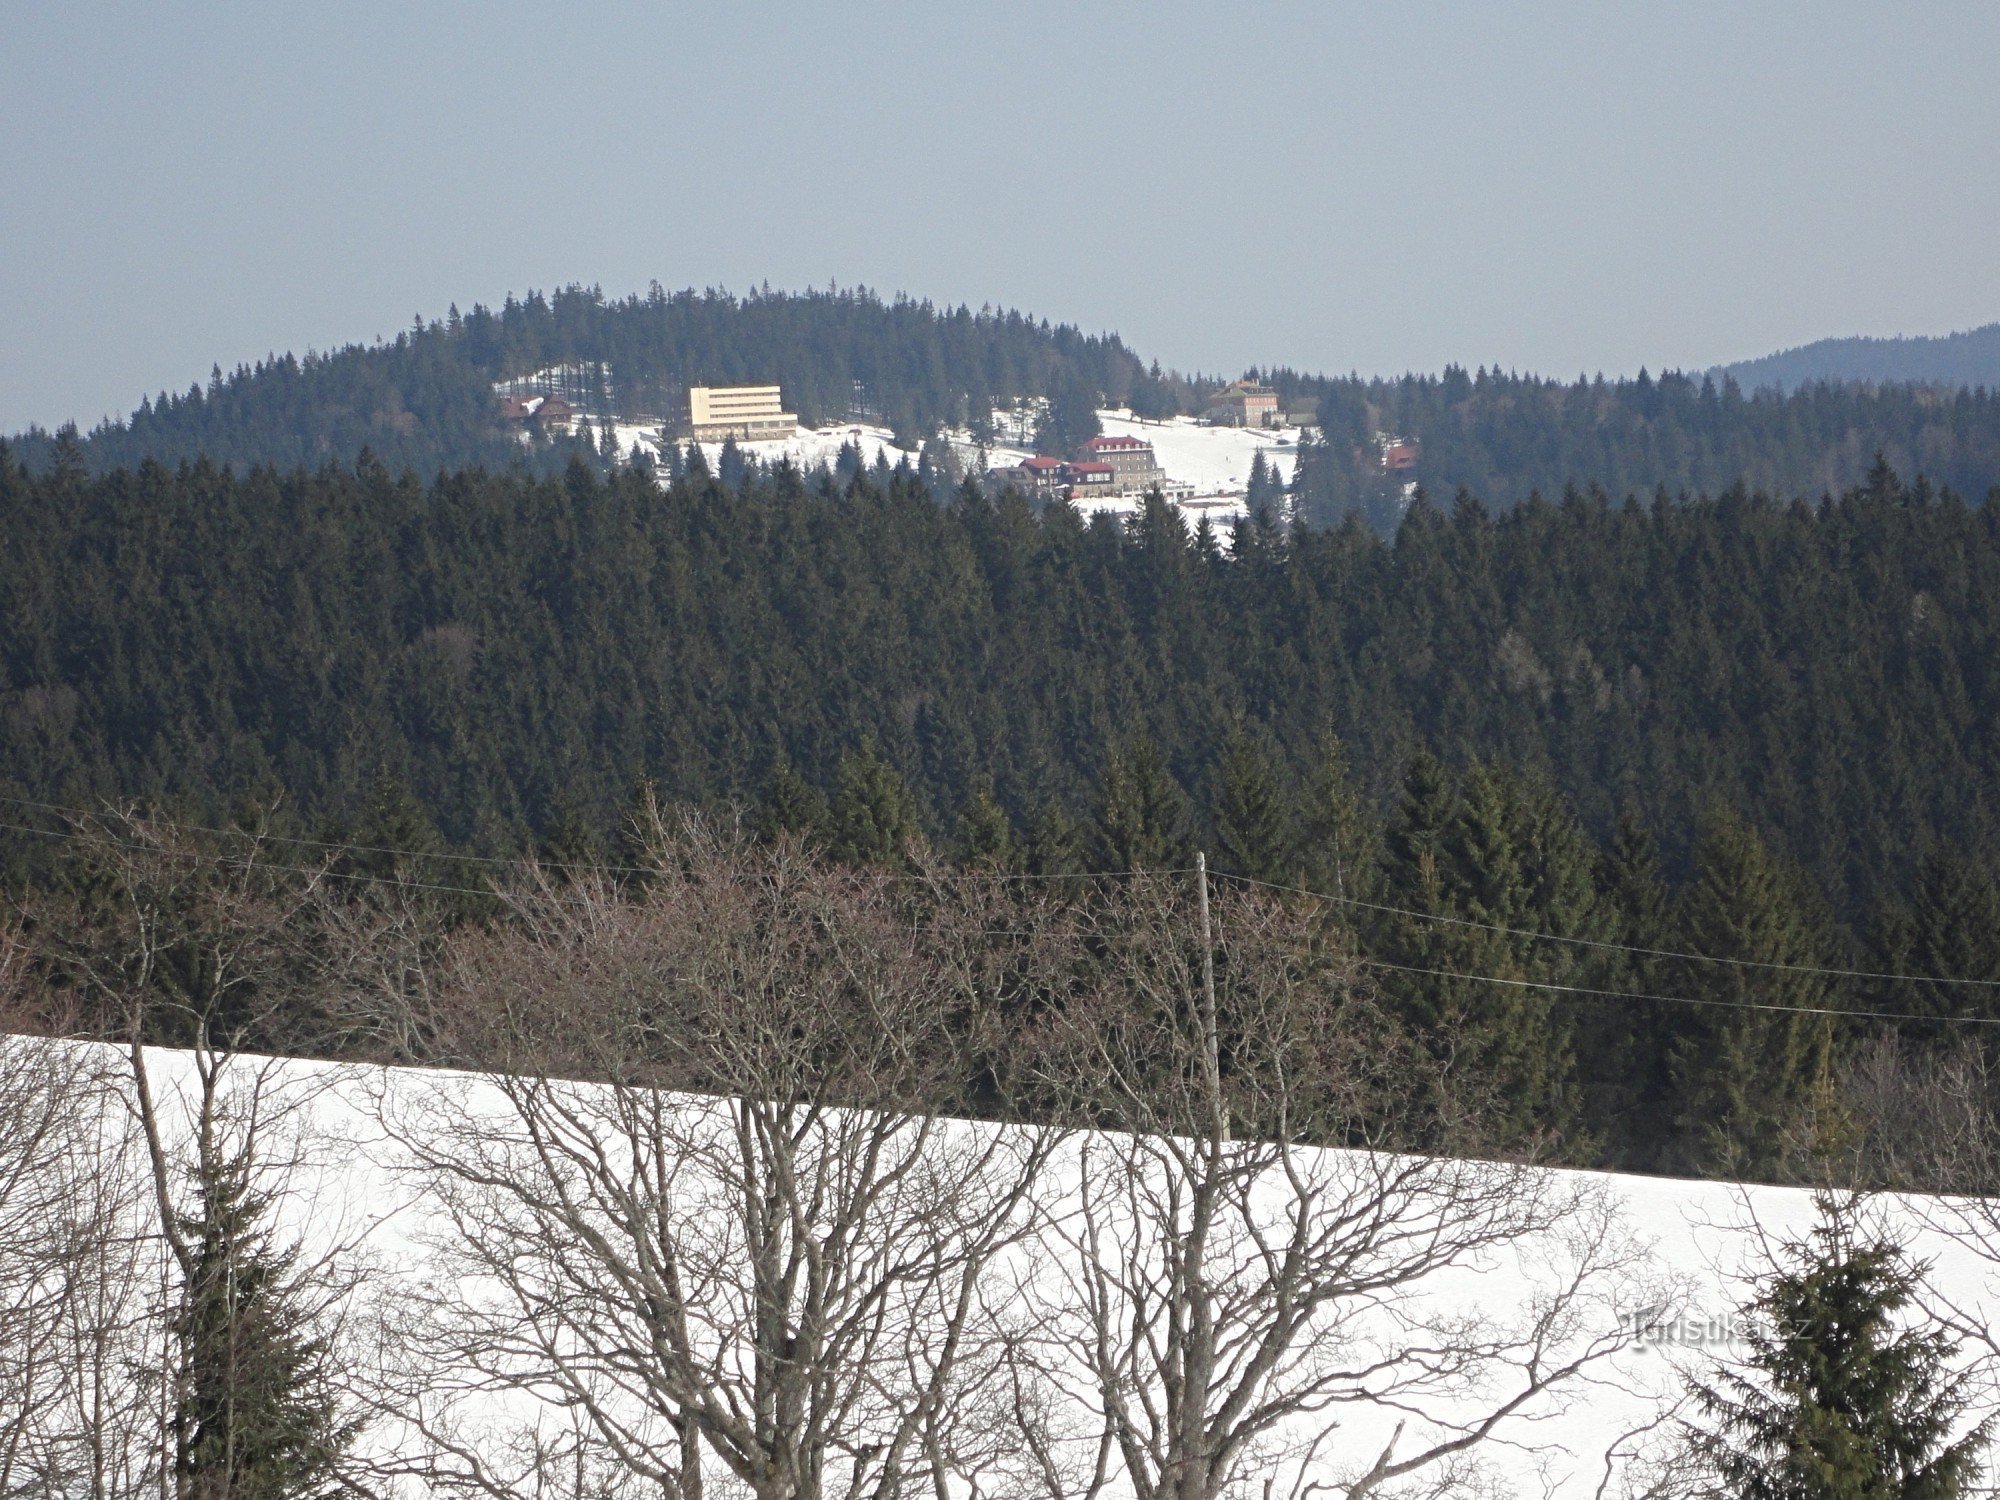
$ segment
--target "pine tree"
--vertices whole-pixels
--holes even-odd
[[[797,771],[782,754],[777,759],[751,820],[752,829],[759,837],[769,840],[788,834],[800,835],[814,841],[825,838],[828,825],[828,811],[825,799]]]
[[[1373,899],[1381,834],[1350,774],[1345,747],[1330,727],[1319,736],[1316,756],[1303,788],[1298,856],[1304,884],[1344,902]],[[1356,912],[1343,905],[1342,920],[1352,927]]]
[[[843,758],[836,772],[836,789],[828,814],[830,854],[838,861],[854,864],[890,864],[899,861],[918,830],[915,805],[907,788],[895,769],[878,754],[873,737],[864,737],[858,749]]]
[[[1672,1136],[1676,1105],[1670,1084],[1669,1053],[1680,1008],[1656,1002],[1606,1000],[1583,1008],[1579,1033],[1579,1070],[1593,1124],[1606,1140],[1610,1164],[1633,1165],[1649,1160],[1660,1142]],[[1671,946],[1670,905],[1651,832],[1634,806],[1622,809],[1610,843],[1600,861],[1597,883],[1609,920],[1608,940],[1625,948],[1604,953],[1598,971],[1605,989],[1646,996],[1668,993],[1660,958],[1634,950],[1665,950]]]
[[[1977,1485],[1992,1418],[1962,1432],[1968,1375],[1948,1369],[1958,1347],[1945,1330],[1933,1324],[1908,1325],[1906,1315],[1921,1288],[1925,1267],[1909,1261],[1900,1247],[1883,1237],[1861,1235],[1852,1203],[1821,1195],[1820,1220],[1809,1240],[1785,1246],[1783,1261],[1744,1311],[1750,1320],[1747,1363],[1724,1371],[1718,1383],[1694,1387],[1695,1402],[1708,1424],[1691,1430],[1691,1445],[1729,1494],[1748,1500],[1956,1500]]]
[[[250,1188],[246,1156],[219,1158],[206,1152],[196,1183],[199,1211],[179,1224],[192,1259],[173,1328],[179,1363],[174,1412],[176,1485],[184,1500],[294,1500],[334,1493],[339,1460],[355,1430],[342,1418],[324,1367],[327,1350],[300,1309],[294,1255],[272,1246],[264,1221],[270,1205]]]
[[[1736,964],[1677,960],[1666,966],[1676,994],[1708,1003],[1680,1009],[1669,1064],[1678,1096],[1683,1164],[1701,1172],[1769,1176],[1783,1163],[1787,1132],[1826,1096],[1832,1034],[1826,977],[1806,971],[1826,964],[1828,942],[1810,912],[1794,874],[1779,863],[1756,834],[1735,817],[1711,815],[1697,848],[1697,872],[1676,913],[1679,951]]]
[[[995,797],[991,777],[981,776],[975,783],[973,794],[960,815],[959,843],[963,858],[969,863],[985,865],[992,868],[1008,868],[1016,861],[1018,850],[1011,821]]]
[[[1063,876],[1077,874],[1082,867],[1083,832],[1058,801],[1048,800],[1039,807],[1030,821],[1022,862],[1027,872],[1039,876]]]
[[[748,465],[733,436],[725,438],[718,457],[716,477],[719,483],[733,490],[741,490],[747,477]]]
[[[1434,924],[1427,943],[1437,966],[1463,978],[1435,979],[1433,1006],[1443,1042],[1492,1087],[1502,1138],[1517,1140],[1565,1132],[1574,1122],[1573,1102],[1565,1091],[1573,1061],[1568,1022],[1551,992],[1527,985],[1567,982],[1572,946],[1538,940],[1526,934],[1571,935],[1570,929],[1587,925],[1594,892],[1588,845],[1561,803],[1496,765],[1480,764],[1465,775],[1456,809],[1441,838],[1439,871],[1443,911],[1459,921]]]
[[[1937,845],[1924,856],[1909,906],[1876,923],[1873,945],[1879,967],[1888,973],[2000,981],[2000,891],[1990,873],[1947,846]],[[1905,979],[1883,985],[1882,1009],[1933,1017],[1965,1014],[1969,1000],[1977,1004],[1978,992],[1970,986],[1930,984]],[[1929,1039],[1940,1034],[1934,1025],[1912,1024],[1909,1033]]]
[[[1219,870],[1275,884],[1290,885],[1297,881],[1294,853],[1298,843],[1297,818],[1284,792],[1274,760],[1260,739],[1238,725],[1227,738],[1218,768],[1214,810]]]
[[[1444,897],[1440,864],[1444,838],[1456,812],[1457,794],[1442,763],[1427,751],[1417,751],[1406,768],[1401,799],[1383,840],[1382,866],[1389,904],[1417,911],[1438,910]]]
[[[1167,768],[1152,741],[1142,736],[1122,751],[1114,750],[1108,758],[1100,787],[1096,855],[1106,871],[1159,870],[1186,866],[1191,856],[1190,812],[1186,796]]]

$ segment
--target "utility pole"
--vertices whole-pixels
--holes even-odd
[[[1228,1141],[1228,1122],[1222,1099],[1219,1072],[1219,1043],[1206,859],[1205,852],[1197,852],[1198,901],[1203,949],[1202,956],[1202,1005],[1201,1016],[1203,1056],[1212,1127],[1220,1141]]]

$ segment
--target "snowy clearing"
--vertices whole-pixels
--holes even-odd
[[[1685,1377],[1742,1352],[1735,1315],[1767,1238],[1799,1237],[1813,1220],[1810,1196],[1802,1190],[1549,1171],[1554,1185],[1603,1188],[1610,1232],[1638,1259],[1611,1296],[1589,1300],[1578,1336],[1610,1341],[1618,1348],[1561,1391],[1529,1403],[1476,1450],[1486,1480],[1511,1493],[1579,1497],[1620,1492],[1633,1456],[1655,1441]],[[463,1197],[445,1201],[411,1158],[411,1122],[455,1117],[485,1149],[505,1153],[511,1119],[506,1093],[490,1081],[465,1075],[281,1061],[266,1065],[265,1088],[294,1098],[308,1138],[279,1188],[278,1221],[314,1259],[335,1249],[372,1267],[371,1295],[392,1312],[400,1295],[419,1296],[468,1206]],[[1433,1326],[1459,1316],[1528,1316],[1576,1251],[1573,1225],[1543,1242],[1514,1245],[1423,1281],[1420,1298],[1389,1313],[1394,1327]],[[1367,1462],[1407,1422],[1406,1441],[1466,1418],[1493,1394],[1472,1388],[1391,1409],[1345,1405],[1318,1421],[1321,1460],[1333,1468]],[[1931,1287],[1981,1323],[2000,1315],[1992,1263],[1926,1223],[1927,1199],[1883,1199],[1883,1213],[1931,1265]],[[1008,1283],[1017,1297],[1061,1296],[1071,1272],[1057,1246],[1028,1243]],[[1057,1223],[1093,1176],[1086,1163],[1108,1137],[1075,1136],[1062,1150],[1049,1180]],[[154,1085],[171,1119],[192,1071],[186,1053],[153,1052]],[[1376,1171],[1386,1158],[1328,1151],[1309,1153],[1331,1177]],[[1663,1321],[1647,1316],[1648,1298],[1668,1282],[1678,1284],[1677,1311]],[[955,1140],[989,1140],[1000,1127],[954,1122],[945,1127]],[[688,1099],[672,1107],[691,1112],[721,1108],[724,1102]],[[110,1077],[121,1067],[116,1052],[102,1049]],[[580,1101],[611,1091],[575,1084]],[[517,1395],[507,1397],[509,1421],[522,1416]],[[394,1444],[394,1435],[378,1428],[371,1442]],[[246,1058],[236,1065],[247,1073],[261,1064]]]

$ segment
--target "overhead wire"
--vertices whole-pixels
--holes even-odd
[[[2000,979],[1915,975],[1693,953],[1519,928],[1440,913],[1430,913],[1302,887],[1274,883],[1242,875],[1218,875],[1214,878],[1415,920],[1474,929],[1533,940],[1650,957],[1834,978],[2000,988]]]
[[[1654,957],[1828,977],[1994,987],[1999,981],[1841,969],[1688,953],[1553,934],[1408,909],[1250,877],[1211,873],[1213,877],[1247,886],[1390,914],[1534,939]],[[1355,963],[1374,970],[1606,999],[1928,1025],[2000,1025],[2000,1018],[1926,1015],[1879,1010],[1787,1005],[1709,997],[1666,995],[1524,979],[1394,963],[1356,953]],[[264,861],[258,867],[275,872],[487,899],[505,899],[495,890],[323,867],[308,867]],[[525,866],[528,862],[485,856],[464,856],[271,835],[269,841],[348,852],[465,860],[481,864]],[[1003,873],[997,878],[1014,880],[1160,877],[1195,873],[1191,868],[1169,868],[1059,874]],[[0,821],[0,830],[66,841],[88,841],[93,834]],[[550,864],[543,866],[568,872],[658,874],[652,867]],[[239,829],[214,829],[156,818],[152,820],[177,831],[259,838],[266,836]],[[1,802],[82,818],[97,816],[83,810],[0,795]],[[175,853],[113,839],[104,841],[129,852]],[[543,898],[581,909],[590,903],[547,891]],[[1029,929],[984,929],[980,935],[1031,936]],[[889,876],[893,879],[924,881],[926,876]]]

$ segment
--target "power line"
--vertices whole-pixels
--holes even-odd
[[[1437,978],[1606,999],[1730,1009],[1777,1014],[1795,1014],[1917,1024],[2000,1026],[2000,1018],[1961,1016],[1928,1016],[1911,1013],[1783,1005],[1705,997],[1663,995],[1513,978],[1399,964],[1355,954],[1354,961],[1365,968]],[[505,899],[498,892],[476,888],[415,881],[397,877],[268,863],[256,866],[269,871],[490,899]],[[56,830],[0,821],[0,829],[63,841],[87,841],[94,836],[73,830]],[[963,935],[996,936],[1033,936],[1033,928],[982,929],[972,932],[950,927],[925,927],[916,930]],[[173,851],[116,840],[102,840],[117,848],[131,852],[176,855],[196,860],[207,857],[198,851]],[[1246,877],[1230,876],[1244,884],[1329,900],[1341,899],[1308,889],[1280,886]],[[540,898],[562,905],[586,908],[592,903],[544,891]],[[1112,872],[1127,876],[1186,874],[1188,869]],[[183,831],[203,831],[172,823],[168,825]],[[1983,981],[1932,980],[1936,982],[1987,983]],[[25,799],[0,797],[0,801],[20,803]],[[1381,910],[1396,912],[1398,908],[1376,907]],[[1708,960],[1714,962],[1751,962],[1730,960]],[[1046,877],[1020,876],[1023,880]],[[1366,907],[1372,903],[1352,902]],[[1614,948],[1621,945],[1595,944]],[[1840,973],[1847,971],[1810,971]]]
[[[1650,957],[1834,978],[2000,988],[2000,980],[1963,977],[1911,975],[1719,956],[1647,947],[1513,927],[1443,914],[1423,912],[1295,886],[1279,884],[1239,875],[1221,876],[1248,885],[1397,916],[1535,940]]]
[[[1904,974],[1709,955],[1551,933],[1406,908],[1240,875],[1223,875],[1243,885],[1416,920],[1589,949],[1728,967],[1841,979],[1997,988],[2000,980],[1964,977]],[[158,818],[150,820],[184,832],[251,839],[327,850],[520,868],[532,863],[569,874],[616,875],[658,875],[653,867],[549,862],[393,848],[180,823]],[[264,867],[279,872],[491,899],[499,894],[487,889],[358,872],[265,863]],[[1627,999],[1713,1005],[1731,1002],[1547,984],[1441,970],[1427,970],[1363,959],[1370,966],[1477,982],[1525,986]],[[1193,868],[1171,867],[1158,869],[1056,873],[994,872],[984,877],[1012,882],[1166,877],[1194,873]],[[1960,1019],[1887,1012],[1767,1006],[1745,1002],[1743,1008],[1920,1022]],[[81,809],[0,794],[0,802],[80,819],[97,816]],[[68,840],[82,839],[82,834],[0,822],[0,830]],[[966,872],[941,876],[883,875],[886,880],[917,883],[983,878]],[[114,842],[115,846],[136,852],[144,847]]]
[[[1451,970],[1405,965],[1358,956],[1355,961],[1365,967],[1424,976],[1603,998],[1847,1019],[1863,1019],[1928,1024],[2000,1025],[2000,1018],[1961,1016],[1925,1016],[1909,1013],[1785,1005],[1704,997],[1661,995],[1457,972]]]

